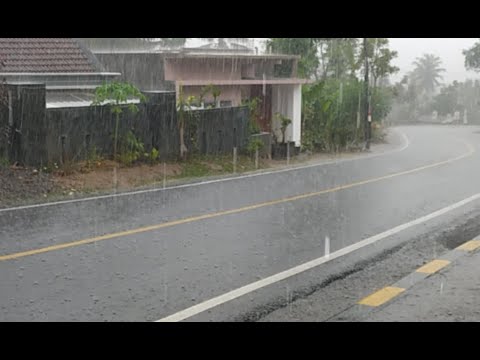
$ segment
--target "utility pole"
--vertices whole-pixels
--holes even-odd
[[[365,138],[365,149],[368,150],[370,149],[371,127],[371,119],[369,101],[369,68],[367,48],[367,38],[363,38],[364,42],[365,66],[365,78],[364,82],[365,90],[364,116]]]

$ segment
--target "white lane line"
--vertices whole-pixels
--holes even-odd
[[[412,227],[423,223],[445,214],[453,210],[461,207],[476,200],[480,199],[480,192],[472,196],[412,221],[403,224],[381,233],[373,236],[334,252],[327,257],[321,257],[276,274],[255,282],[249,284],[183,310],[156,321],[157,322],[176,322],[184,320],[217,306],[233,300],[254,291],[316,267],[327,262],[342,256],[395,234]]]
[[[381,156],[389,155],[395,153],[403,151],[410,146],[410,142],[408,138],[404,133],[397,129],[393,129],[400,134],[404,141],[403,147],[391,151],[363,156],[359,156],[347,159],[337,160],[308,165],[294,167],[283,169],[267,171],[244,175],[205,181],[162,188],[149,189],[116,194],[112,194],[76,199],[29,205],[0,209],[0,213],[37,208],[47,207],[75,203],[91,201],[103,199],[129,196],[157,192],[200,186],[222,182],[238,180],[242,179],[288,172],[305,169],[346,162],[350,161],[363,160]]]

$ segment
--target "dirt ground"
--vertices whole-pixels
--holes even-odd
[[[70,198],[101,192],[118,191],[125,191],[148,186],[163,184],[164,180],[167,184],[179,179],[187,179],[206,176],[213,176],[229,174],[233,172],[233,160],[228,157],[216,158],[196,161],[148,165],[140,164],[129,167],[118,166],[112,161],[104,160],[88,166],[84,163],[61,167],[50,172],[40,171],[34,168],[10,167],[0,167],[0,208],[19,205]],[[340,155],[323,154],[303,155],[291,159],[288,165],[294,165],[348,157],[348,152]],[[255,170],[254,159],[245,156],[238,159],[237,173]],[[279,168],[287,166],[286,160],[276,160],[260,159],[259,164],[259,169]]]
[[[34,169],[28,168],[0,166],[0,207],[5,207],[13,205],[19,202],[26,201],[32,199],[45,199],[55,188],[55,184],[50,174],[42,173]]]
[[[92,168],[88,168],[83,164],[79,164],[78,168],[66,173],[62,172],[55,172],[52,177],[56,189],[69,194],[72,192],[92,192],[113,189],[122,190],[126,190],[163,181],[164,177],[169,178],[177,176],[181,174],[182,168],[181,164],[160,164],[150,165],[142,164],[130,167],[119,167],[115,172],[115,163],[111,161],[103,161]]]
[[[93,162],[81,162],[73,165],[57,167],[47,172],[40,169],[0,165],[0,208],[50,201],[80,197],[95,193],[107,193],[111,191],[125,191],[163,184],[169,185],[180,179],[186,180],[210,176],[219,176],[233,173],[233,159],[229,156],[192,159],[186,162],[168,163],[161,163],[152,165],[144,164],[139,164],[129,167],[118,165],[112,161],[106,160],[100,160]],[[301,154],[288,162],[284,160],[259,159],[259,169],[272,169],[326,161],[337,160],[359,155],[358,152],[343,152],[336,154],[319,153],[313,154]],[[254,158],[247,156],[240,156],[237,161],[236,172],[241,173],[255,170]]]

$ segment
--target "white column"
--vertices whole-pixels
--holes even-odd
[[[288,128],[286,132],[286,141],[294,141],[296,146],[300,146],[301,144],[301,85],[278,85],[273,87],[272,102],[272,116],[274,117],[275,113],[278,112],[291,119],[292,123]],[[281,139],[280,122],[274,118],[273,123],[273,130],[280,141]]]
[[[297,147],[301,145],[301,102],[302,100],[301,85],[294,85],[293,90],[292,102],[293,102],[292,126],[292,139]]]

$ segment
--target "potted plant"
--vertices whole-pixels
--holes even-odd
[[[273,153],[274,152],[273,156],[279,158],[285,158],[289,155],[293,155],[294,153],[293,142],[286,142],[286,132],[289,126],[291,125],[292,121],[291,119],[279,113],[275,113],[275,117],[280,123],[280,129],[282,136],[282,140],[279,144],[275,135],[274,136],[274,140],[275,144]]]

